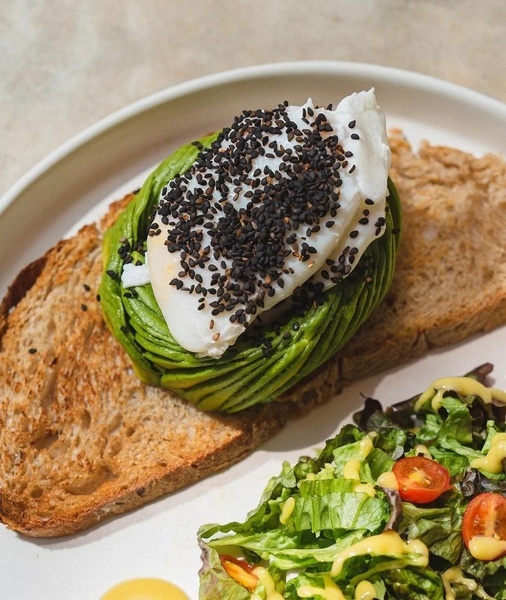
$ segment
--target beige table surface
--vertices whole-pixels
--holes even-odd
[[[310,60],[356,61],[391,66],[427,74],[460,84],[506,102],[506,0],[206,0],[202,1],[150,0],[0,0],[0,194],[51,151],[98,120],[138,99],[185,80],[234,68],[279,61]]]

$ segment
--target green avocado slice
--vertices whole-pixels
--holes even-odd
[[[130,357],[139,378],[145,383],[170,389],[205,411],[237,412],[255,404],[269,402],[307,376],[343,347],[383,298],[392,282],[401,224],[401,209],[398,195],[393,182],[389,180],[387,224],[384,234],[370,245],[353,271],[343,282],[326,291],[321,302],[312,304],[303,314],[292,314],[288,310],[277,323],[248,329],[221,358],[200,358],[182,348],[173,338],[157,304],[150,284],[127,290],[122,286],[121,277],[124,260],[118,249],[127,246],[133,259],[142,263],[151,216],[158,204],[161,191],[165,184],[189,168],[203,148],[210,146],[218,133],[181,147],[160,164],[149,176],[135,197],[104,236],[103,247],[104,272],[99,291],[106,323]]]

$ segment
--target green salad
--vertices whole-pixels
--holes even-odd
[[[285,463],[280,474],[270,480],[256,509],[251,511],[244,522],[204,525],[198,532],[203,562],[200,574],[200,600],[272,600],[308,598],[331,600],[413,599],[422,600],[506,599],[506,393],[486,385],[486,380],[493,367],[486,363],[465,376],[436,380],[420,395],[384,409],[378,400],[367,399],[363,409],[314,457],[302,457],[294,466]]]

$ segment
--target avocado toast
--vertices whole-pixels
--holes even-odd
[[[424,144],[419,152],[414,153],[400,132],[391,132],[392,174],[400,195],[404,217],[402,240],[393,284],[384,301],[344,349],[276,401],[233,415],[206,414],[168,390],[142,383],[132,369],[131,361],[104,324],[98,293],[102,275],[102,236],[132,199],[132,195],[114,204],[102,222],[85,227],[80,234],[58,244],[19,275],[3,301],[0,319],[1,453],[1,520],[10,527],[31,536],[53,536],[73,533],[214,473],[243,458],[291,419],[334,397],[347,382],[421,355],[432,347],[453,343],[506,322],[503,249],[494,234],[504,221],[505,162],[492,154],[479,159],[461,151]],[[496,264],[495,269],[473,269],[485,243],[487,260]],[[451,226],[459,215],[459,233],[472,224],[477,235],[456,234]],[[426,299],[428,288],[439,295],[428,312]],[[464,273],[474,270],[478,277],[464,280]]]

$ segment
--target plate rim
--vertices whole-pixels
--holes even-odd
[[[259,64],[216,72],[177,83],[145,96],[105,116],[76,134],[50,152],[13,183],[0,197],[0,217],[12,202],[46,173],[73,152],[91,142],[100,135],[150,110],[166,103],[193,93],[234,83],[279,75],[314,74],[315,70],[334,75],[375,77],[383,82],[404,83],[407,87],[432,90],[437,94],[461,102],[465,99],[468,104],[478,104],[488,111],[496,112],[506,120],[506,103],[467,87],[419,72],[378,64],[348,61],[314,60],[302,60]]]

